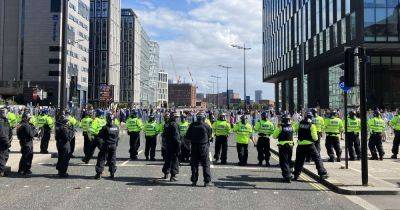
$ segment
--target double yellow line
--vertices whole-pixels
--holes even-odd
[[[309,184],[314,188],[319,191],[328,191],[328,189],[326,187],[312,179],[308,176],[303,174],[299,177],[303,180],[308,182],[308,184]],[[279,161],[278,155],[277,157],[276,155],[272,153],[271,156],[271,157],[277,161]]]

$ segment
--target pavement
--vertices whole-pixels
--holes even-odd
[[[261,209],[388,209],[400,206],[400,197],[365,197],[340,195],[330,190],[306,175],[302,175],[300,181],[289,183],[282,183],[276,155],[271,160],[272,167],[257,167],[257,153],[255,147],[249,145],[249,166],[245,167],[236,166],[237,158],[235,144],[231,139],[228,154],[228,165],[212,164],[212,172],[213,186],[207,188],[201,187],[190,187],[190,168],[187,163],[182,164],[177,182],[170,182],[159,178],[163,175],[161,171],[162,164],[158,143],[157,161],[149,162],[143,159],[144,141],[141,142],[139,161],[130,161],[128,152],[129,148],[128,136],[121,133],[121,141],[117,150],[118,166],[115,180],[106,179],[94,180],[95,170],[94,165],[96,161],[92,159],[89,164],[83,164],[80,159],[83,155],[82,150],[78,146],[75,154],[76,158],[71,159],[69,170],[70,177],[65,179],[57,178],[55,166],[57,160],[53,158],[43,159],[34,163],[32,169],[33,175],[29,177],[21,176],[14,172],[8,177],[0,179],[0,209],[141,209]],[[214,154],[213,143],[210,149],[210,156]],[[202,178],[201,176],[198,183],[201,184]],[[82,140],[78,138],[77,143]]]
[[[342,153],[342,161],[333,163],[325,161],[328,159],[325,146],[325,138],[322,138],[321,145],[321,157],[325,160],[324,165],[329,174],[329,178],[321,182],[324,185],[338,193],[350,195],[396,195],[400,193],[400,159],[395,160],[391,159],[390,160],[392,144],[392,140],[388,140],[382,144],[386,153],[386,158],[382,161],[373,161],[369,160],[368,162],[369,186],[362,186],[361,177],[361,161],[349,161],[349,168],[345,170],[345,163],[344,158],[345,156],[344,141],[341,141]],[[303,171],[308,175],[318,180],[318,175],[314,162],[306,163]],[[273,144],[271,141],[271,148],[274,153],[277,154],[278,148],[276,144],[276,140],[273,140]],[[295,159],[296,150],[294,149],[293,159]]]

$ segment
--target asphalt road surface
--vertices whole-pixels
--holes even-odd
[[[186,164],[181,165],[178,183],[160,179],[163,175],[161,171],[163,161],[148,162],[143,160],[144,142],[142,140],[140,160],[136,161],[129,161],[128,154],[129,145],[127,136],[122,134],[117,156],[118,157],[116,178],[112,180],[105,178],[101,180],[94,180],[95,171],[94,165],[97,160],[93,159],[88,165],[81,162],[82,150],[75,151],[76,158],[71,160],[69,171],[70,177],[66,179],[57,178],[57,172],[55,168],[56,159],[50,159],[42,163],[34,164],[32,170],[34,174],[29,179],[14,173],[8,178],[0,178],[0,209],[277,209],[369,209],[375,207],[360,197],[352,197],[335,194],[304,175],[299,182],[281,183],[281,173],[275,158],[271,160],[272,167],[257,167],[256,149],[251,145],[249,149],[249,167],[236,167],[237,157],[235,145],[231,139],[228,154],[228,160],[229,164],[224,166],[216,164],[212,165],[213,186],[207,188],[190,186],[190,167]],[[157,150],[157,158],[161,159],[160,150]],[[212,143],[210,150],[213,156],[214,145]],[[198,184],[203,184],[201,175]],[[156,148],[160,149],[160,143]]]

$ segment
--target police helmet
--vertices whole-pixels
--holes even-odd
[[[266,119],[267,117],[267,113],[266,112],[262,112],[261,114],[261,118]]]
[[[154,121],[155,120],[155,116],[151,114],[150,116],[149,114],[149,119],[150,121]]]
[[[226,114],[224,113],[220,113],[218,118],[220,119],[218,120],[224,121],[222,120],[226,120]]]
[[[134,109],[130,111],[130,116],[134,118],[137,116],[137,111]]]
[[[375,118],[376,117],[380,117],[381,115],[380,111],[379,110],[375,110],[373,114]]]
[[[352,110],[352,111],[349,112],[349,116],[352,118],[354,118],[356,116],[356,112]]]
[[[281,118],[281,120],[283,124],[287,124],[291,122],[290,121],[291,119],[289,114],[284,114]]]
[[[310,111],[313,115],[315,117],[317,115],[318,111],[316,108],[312,108]]]
[[[338,113],[337,112],[336,110],[331,110],[330,115],[331,118],[336,117]]]
[[[245,121],[246,120],[246,116],[245,115],[241,115],[240,119],[242,120],[240,121]]]
[[[108,125],[111,125],[113,123],[114,119],[114,115],[110,112],[109,111],[106,115],[106,121]]]
[[[198,122],[203,122],[205,120],[205,116],[203,112],[199,112],[198,114],[197,112],[196,119]]]
[[[310,121],[313,117],[313,116],[312,112],[307,112],[305,117],[306,119],[310,119]]]
[[[25,120],[29,120],[31,118],[31,114],[28,112],[24,112],[22,115],[22,119]]]
[[[100,109],[96,109],[96,117],[102,117],[104,115],[104,111]]]

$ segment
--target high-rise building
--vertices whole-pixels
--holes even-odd
[[[158,43],[154,41],[150,41],[150,83],[149,81],[150,89],[150,98],[149,96],[150,105],[157,106],[157,99],[158,91],[157,87],[158,83],[160,68],[160,63],[159,58],[160,60],[160,54],[159,56],[160,50],[159,45]]]
[[[262,90],[256,90],[255,93],[255,102],[258,103],[259,103],[260,100],[262,100]]]
[[[171,106],[178,107],[195,107],[196,105],[196,87],[191,84],[185,83],[177,84],[179,83],[175,84],[168,84],[168,101]]]
[[[263,82],[275,83],[275,95],[276,107],[285,110],[292,110],[307,107],[338,108],[343,106],[343,92],[339,87],[340,77],[344,75],[344,52],[346,47],[353,47],[362,46],[366,48],[369,62],[367,66],[367,100],[370,107],[382,106],[391,107],[400,106],[400,57],[398,53],[398,44],[400,40],[399,25],[399,11],[400,5],[398,1],[374,0],[357,1],[351,0],[325,0],[291,1],[263,0]],[[349,94],[349,105],[357,106],[359,102],[359,89],[356,85]]]
[[[56,104],[59,102],[59,89],[61,80],[62,34],[62,1],[58,0],[0,0],[0,94],[6,94],[15,95],[22,94],[23,87],[30,86],[37,86],[47,92],[47,99],[45,102]],[[86,104],[88,87],[89,37],[89,0],[70,0],[66,9],[67,21],[67,29],[66,64],[67,68],[66,81],[66,100],[73,101],[78,104]]]
[[[100,99],[101,88],[108,85],[112,91],[113,101],[118,103],[120,100],[120,73],[121,65],[120,61],[121,17],[121,4],[120,0],[90,0],[90,35],[89,78],[89,100],[94,103],[102,102]]]
[[[135,26],[137,25],[138,18],[132,9],[121,9],[121,62],[120,97],[120,101],[124,103],[136,104],[140,104],[140,77],[139,58],[141,58],[137,54],[139,48],[135,47],[140,43],[140,36],[138,36],[135,30]]]
[[[157,92],[158,92],[157,99],[157,106],[159,107],[163,107],[166,105],[168,105],[168,72],[167,74],[164,70],[160,70],[158,73],[158,77]]]
[[[140,45],[140,94],[141,92],[140,102],[142,106],[149,106],[151,103],[152,92],[152,88],[150,84],[152,80],[152,76],[150,70],[150,40],[145,30],[141,26],[140,31],[141,42]]]

